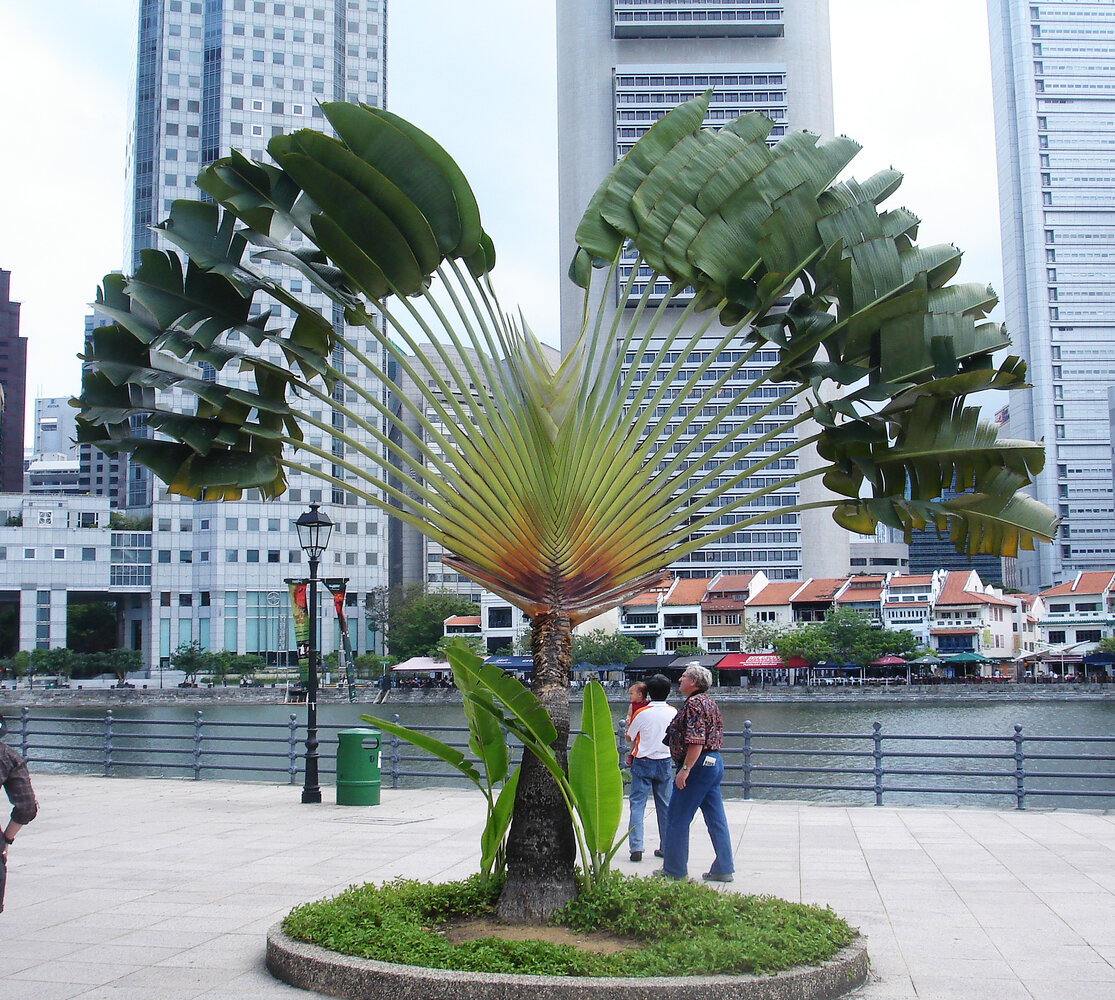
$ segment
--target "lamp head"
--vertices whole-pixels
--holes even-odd
[[[333,522],[324,512],[320,511],[318,503],[312,503],[309,510],[305,512],[295,521],[295,525],[301,547],[311,560],[319,560],[322,554],[327,547],[333,526]]]

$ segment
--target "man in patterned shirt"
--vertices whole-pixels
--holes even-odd
[[[13,844],[17,832],[36,817],[38,807],[26,765],[22,758],[2,740],[7,730],[5,720],[0,715],[0,781],[13,807],[9,821],[3,830],[0,848],[0,912],[3,912],[3,902],[6,879],[6,867],[8,848]]]
[[[679,881],[687,878],[690,825],[698,809],[702,812],[715,852],[715,858],[710,870],[702,876],[706,881],[733,882],[734,863],[729,832],[720,790],[724,770],[720,752],[723,738],[723,725],[718,706],[707,692],[712,682],[711,671],[695,663],[687,666],[679,682],[680,690],[686,701],[666,732],[676,770],[675,785],[668,811],[662,875]]]

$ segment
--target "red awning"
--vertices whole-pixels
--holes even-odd
[[[727,654],[717,665],[718,670],[776,669],[799,668],[808,666],[805,660],[795,657],[785,662],[776,653],[752,653],[750,654]]]

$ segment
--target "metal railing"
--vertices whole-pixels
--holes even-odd
[[[884,732],[879,722],[867,733],[755,732],[747,721],[742,732],[726,732],[722,754],[725,762],[724,793],[749,799],[778,797],[882,804],[919,801],[958,802],[1011,802],[1021,810],[1032,800],[1103,808],[1115,794],[1115,736],[1050,736],[1025,734],[1019,724],[1009,733],[981,735],[933,735]],[[7,738],[33,767],[109,776],[127,774],[184,774],[196,779],[225,776],[298,782],[302,771],[305,733],[295,714],[281,722],[208,721],[200,710],[187,720],[120,718],[107,710],[102,717],[35,715],[25,707]],[[391,788],[451,783],[465,780],[455,769],[394,736],[382,740],[382,781]],[[346,726],[319,725],[321,776],[335,775],[336,732]],[[469,755],[466,726],[413,726]],[[508,742],[513,754],[521,749]],[[622,744],[622,726],[616,742]]]

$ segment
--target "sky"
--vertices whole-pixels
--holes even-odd
[[[6,0],[0,43],[0,103],[5,139],[0,168],[0,267],[11,272],[11,295],[21,306],[21,333],[28,339],[28,407],[34,397],[77,393],[84,318],[103,274],[122,265],[124,173],[135,26],[134,0],[68,0],[58,3]],[[388,107],[429,132],[457,159],[476,192],[485,227],[497,246],[496,282],[505,307],[520,305],[535,332],[550,344],[558,344],[558,288],[567,262],[557,246],[555,0],[388,0]],[[1001,285],[1001,257],[986,8],[979,0],[830,0],[836,132],[855,138],[864,148],[848,172],[861,178],[890,165],[904,172],[906,181],[889,204],[901,204],[923,219],[919,243],[953,242],[966,253],[959,279]]]

